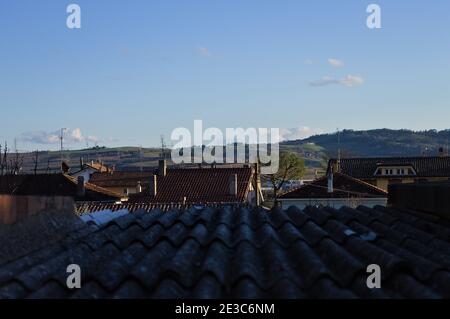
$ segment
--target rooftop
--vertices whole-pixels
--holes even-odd
[[[282,194],[279,198],[282,199],[298,199],[321,198],[355,198],[353,197],[362,198],[387,198],[387,192],[363,181],[354,178],[345,174],[339,173],[333,173],[333,193],[328,193],[328,177],[326,176],[318,179],[308,184],[303,185],[298,188]]]
[[[450,298],[450,223],[440,218],[411,211],[378,207],[371,209],[362,206],[357,209],[308,208],[302,211],[294,207],[284,211],[277,209],[270,211],[259,209],[222,207],[210,208],[145,212],[139,211],[119,217],[101,226],[87,225],[70,233],[62,239],[24,256],[0,265],[0,298],[265,298]],[[82,272],[82,288],[73,290],[66,289],[66,266],[74,263],[80,265]],[[378,264],[382,270],[382,289],[368,289],[366,285],[367,274],[366,269],[369,264]]]
[[[184,203],[208,203],[212,202],[219,203],[236,203],[245,201],[250,190],[253,172],[251,167],[221,167],[219,168],[168,168],[165,176],[157,176],[157,192],[156,196],[150,196],[149,185],[150,178],[156,173],[152,172],[115,172],[111,174],[105,173],[101,174],[97,173],[92,175],[90,182],[103,187],[137,187],[139,181],[143,188],[143,192],[139,194],[134,194],[130,195],[129,202],[138,203]],[[229,195],[229,180],[233,175],[237,175],[237,196]]]
[[[36,175],[10,175],[0,176],[0,194],[31,196],[67,196],[72,197],[78,201],[113,201],[120,200],[122,195],[90,183],[85,183],[85,196],[78,196],[77,191],[77,179],[64,174],[38,174]]]
[[[372,158],[345,158],[340,160],[340,171],[355,178],[364,179],[373,178],[378,167],[385,165],[398,166],[403,165],[407,166],[409,165],[413,167],[416,173],[415,177],[450,177],[450,156],[437,156],[433,157],[426,156],[422,157],[394,157]],[[336,164],[337,159],[331,159],[328,164],[328,172],[331,168],[331,166]],[[376,178],[382,178],[386,176],[376,176]],[[392,176],[387,176],[385,177],[389,178]]]

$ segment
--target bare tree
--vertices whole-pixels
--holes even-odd
[[[9,160],[9,174],[12,175],[17,175],[21,172],[23,164],[23,156],[17,152],[12,156],[14,157]]]
[[[23,155],[20,154],[17,147],[17,142],[18,141],[14,140],[14,156],[10,159],[9,163],[10,161],[9,173],[12,175],[17,175],[21,172],[23,165],[24,158]]]
[[[302,177],[305,171],[305,164],[303,159],[299,157],[294,153],[290,152],[285,152],[280,155],[279,164],[279,169],[277,173],[270,175],[263,176],[265,180],[268,180],[272,186],[274,199],[274,203],[276,203],[279,194],[282,189],[284,184],[289,180],[294,179],[298,179]]]
[[[50,172],[50,157],[48,157],[47,162],[46,174],[49,174]]]
[[[3,152],[0,144],[0,175],[6,175],[8,171],[8,154],[9,152],[7,143],[6,141],[4,143]]]

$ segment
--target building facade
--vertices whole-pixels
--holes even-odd
[[[434,157],[397,157],[375,158],[347,158],[338,160],[336,159],[331,159],[328,164],[328,171],[339,172],[368,183],[386,191],[388,190],[388,186],[394,184],[404,184],[422,182],[429,182],[450,180],[450,156],[436,156]]]

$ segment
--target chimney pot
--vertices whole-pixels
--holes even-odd
[[[159,160],[158,173],[158,175],[162,177],[166,176],[167,172],[167,161],[165,160]]]
[[[136,191],[138,193],[142,193],[142,188],[141,183],[142,182],[138,181]]]
[[[237,174],[234,174],[229,177],[228,185],[229,183],[229,195],[233,196],[237,196],[238,192],[238,189]]]
[[[84,197],[86,192],[85,189],[84,177],[82,176],[78,176],[77,181],[77,196],[80,197]]]
[[[150,193],[149,195],[153,197],[155,197],[157,194],[157,175],[152,175],[150,178],[149,189]]]
[[[332,172],[328,174],[328,193],[330,194],[334,192],[334,187],[333,182],[334,184],[333,177],[334,173]]]

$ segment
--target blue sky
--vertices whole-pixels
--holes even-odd
[[[316,132],[330,132],[339,128],[366,129],[377,128],[444,129],[450,127],[450,4],[447,0],[373,1],[227,0],[128,0],[68,0],[0,0],[0,106],[1,110],[0,139],[12,141],[16,137],[21,149],[58,149],[54,135],[60,127],[69,128],[68,147],[75,148],[95,143],[111,146],[126,145],[158,146],[161,133],[168,139],[172,130],[177,127],[193,128],[194,119],[202,119],[206,127],[276,127],[290,130],[290,136],[297,137]],[[382,30],[369,30],[366,25],[366,6],[371,3],[380,4],[382,11]],[[82,29],[72,31],[66,27],[66,6],[76,2],[82,9]]]

